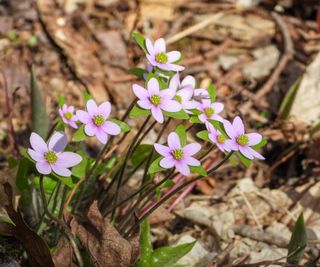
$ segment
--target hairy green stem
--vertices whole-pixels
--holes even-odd
[[[122,182],[123,175],[129,158],[131,154],[132,153],[136,143],[140,136],[143,131],[143,130],[149,121],[151,117],[150,115],[149,115],[141,127],[136,135],[132,141],[130,146],[126,154],[123,165],[122,166],[119,173],[118,179],[117,186],[114,199],[114,207],[112,212],[111,221],[113,221],[115,216],[116,206],[118,199],[119,192]],[[116,180],[115,179],[115,178],[114,178],[111,183]]]
[[[70,241],[71,244],[79,265],[78,266],[82,267],[83,265],[82,257],[76,244],[75,238],[74,237],[67,225],[61,220],[57,218],[53,215],[50,212],[48,208],[45,192],[43,184],[43,177],[41,174],[40,179],[40,193],[43,204],[45,214],[52,220],[56,222],[64,231]]]

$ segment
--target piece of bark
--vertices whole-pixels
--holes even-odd
[[[40,19],[49,36],[54,42],[63,52],[67,59],[69,65],[77,77],[90,93],[97,101],[101,101],[108,100],[109,98],[106,85],[104,81],[104,73],[102,65],[96,55],[95,55],[90,42],[87,42],[77,29],[73,27],[71,21],[62,15],[62,11],[56,5],[54,0],[37,0],[37,7]]]
[[[71,245],[67,238],[64,236],[62,236],[59,240],[57,247],[57,248],[53,257],[53,260],[56,267],[76,267],[72,260],[73,256],[73,250]]]
[[[96,200],[91,206],[88,213],[88,221],[80,223],[75,218],[71,222],[71,229],[79,238],[82,244],[90,256],[91,261],[94,266],[123,267],[127,267],[132,266],[139,254],[139,248],[138,235],[129,240],[124,239],[111,224],[107,217],[103,218],[97,206]]]

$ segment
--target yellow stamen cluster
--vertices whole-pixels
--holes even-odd
[[[164,64],[168,62],[168,57],[166,53],[162,52],[160,52],[160,53],[156,55],[156,61],[160,63]]]
[[[105,120],[103,116],[101,115],[98,115],[94,116],[94,117],[93,121],[96,126],[100,126],[104,124]]]
[[[45,153],[44,156],[46,160],[49,164],[51,164],[55,163],[58,159],[58,158],[55,152],[53,151],[49,151]]]
[[[173,157],[177,160],[179,160],[183,158],[184,154],[182,149],[175,149],[172,153]]]
[[[242,134],[238,136],[236,140],[238,144],[244,146],[248,144],[249,140],[248,136],[244,134]]]

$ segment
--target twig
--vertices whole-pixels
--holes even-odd
[[[248,199],[245,195],[243,191],[242,191],[240,187],[239,189],[240,195],[241,195],[245,202],[245,203],[249,209],[250,212],[260,231],[263,231],[263,228],[258,219],[251,204]]]
[[[166,41],[167,44],[171,44],[181,39],[186,37],[191,34],[200,30],[206,27],[212,23],[217,21],[218,20],[227,13],[225,12],[219,12],[200,22],[168,38]]]
[[[292,58],[294,54],[294,48],[291,36],[290,35],[287,24],[286,23],[281,16],[274,12],[271,12],[271,15],[279,27],[282,33],[284,40],[284,53],[279,62],[276,68],[274,69],[272,74],[268,80],[263,86],[257,93],[254,97],[254,100],[263,105],[265,105],[266,104],[261,101],[261,98],[271,91],[273,87],[273,86],[278,79],[282,72],[284,70],[288,63]]]

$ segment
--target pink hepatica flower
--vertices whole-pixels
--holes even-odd
[[[165,39],[161,38],[155,41],[154,46],[151,41],[151,40],[147,38],[146,41],[146,46],[148,54],[146,55],[148,60],[150,64],[162,70],[167,71],[180,71],[184,70],[184,67],[179,65],[173,63],[180,59],[181,55],[180,51],[176,51],[166,52],[166,48]]]
[[[133,85],[133,92],[139,99],[137,103],[140,107],[144,109],[151,110],[153,118],[160,123],[163,123],[164,119],[163,115],[162,110],[169,112],[177,112],[181,110],[181,106],[178,102],[174,100],[175,91],[170,89],[160,90],[158,80],[152,77],[147,83],[147,89],[144,88],[136,84]]]
[[[94,100],[90,99],[86,104],[87,112],[82,110],[77,110],[77,116],[80,121],[85,125],[84,132],[89,136],[96,136],[99,141],[103,144],[106,144],[108,139],[108,135],[118,135],[121,131],[119,126],[113,122],[107,120],[111,112],[111,105],[108,101],[104,102],[98,106],[97,105]]]
[[[215,120],[223,122],[223,118],[218,114],[223,110],[224,106],[222,103],[217,102],[211,103],[211,101],[207,99],[203,99],[201,102],[200,106],[197,108],[203,113],[198,116],[198,117],[200,121],[205,122],[208,120]]]
[[[187,113],[191,113],[191,112],[187,110],[196,109],[199,104],[197,101],[193,100],[192,99],[194,91],[195,83],[195,78],[189,75],[187,76],[180,82],[179,74],[177,72],[171,79],[169,84],[169,88],[175,91],[176,91],[175,99],[180,103],[182,107]]]
[[[63,152],[63,151],[67,144],[67,139],[66,135],[62,132],[55,132],[51,137],[47,145],[43,139],[36,133],[32,133],[30,137],[30,142],[32,149],[28,148],[28,153],[32,159],[36,161],[36,168],[40,174],[49,175],[52,171],[61,176],[68,177],[71,175],[71,171],[68,168],[72,167],[80,163],[82,159],[81,155],[71,152]]]
[[[211,141],[215,144],[220,151],[225,152],[223,151],[230,152],[231,149],[229,148],[227,140],[224,135],[221,134],[220,131],[216,130],[211,123],[206,122],[206,127],[209,133],[208,136]]]
[[[262,137],[260,134],[256,133],[250,133],[246,134],[245,132],[244,125],[240,117],[238,116],[233,120],[232,125],[229,121],[225,120],[224,120],[223,124],[226,132],[231,139],[226,141],[228,145],[232,150],[236,151],[240,151],[240,153],[244,155],[247,158],[251,160],[255,158],[255,157],[259,159],[264,160],[265,158],[253,149],[250,147],[260,143],[262,141]]]
[[[192,157],[192,156],[198,152],[201,148],[200,144],[196,143],[192,143],[182,147],[178,136],[176,132],[171,132],[168,137],[168,147],[160,144],[154,144],[155,149],[160,155],[164,157],[160,162],[160,166],[167,169],[174,167],[182,174],[186,176],[190,175],[190,170],[189,166],[200,166],[200,161]]]
[[[76,128],[78,127],[76,123],[76,122],[78,119],[76,115],[74,113],[74,107],[72,106],[67,106],[65,103],[60,110],[59,108],[59,113],[64,123],[69,125],[74,128]]]

